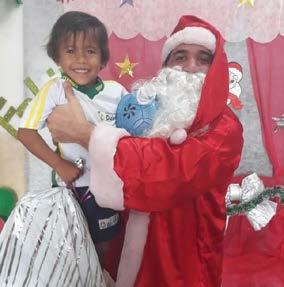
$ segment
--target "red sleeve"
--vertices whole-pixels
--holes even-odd
[[[171,146],[166,140],[157,138],[145,138],[125,137],[120,140],[117,147],[117,151],[115,156],[114,169],[123,182],[124,206],[128,208],[144,211],[156,211],[163,210],[174,207],[181,203],[189,197],[196,197],[214,187],[227,185],[239,163],[243,142],[241,125],[238,120],[231,111],[227,111],[212,123],[208,131],[200,136],[190,137],[182,144],[177,146]]]

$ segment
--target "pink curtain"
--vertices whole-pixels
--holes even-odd
[[[245,216],[239,216],[231,218],[226,232],[225,241],[223,276],[223,287],[263,287],[267,286],[280,287],[284,287],[284,231],[283,227],[284,217],[284,206],[279,203],[276,214],[269,224],[260,231],[254,231]],[[280,36],[268,44],[259,44],[250,39],[247,40],[248,53],[254,92],[260,116],[264,141],[268,155],[273,166],[273,177],[270,179],[266,178],[266,182],[268,186],[284,184],[284,127],[275,133],[276,121],[271,118],[276,117],[281,117],[284,113],[284,58],[282,54],[284,50],[284,37]]]
[[[230,223],[226,232],[225,241],[224,259],[223,264],[223,278],[222,287],[284,287],[284,232],[283,226],[284,216],[284,207],[278,204],[277,214],[266,227],[259,231],[255,231],[244,216],[235,216],[230,219]]]
[[[274,132],[277,122],[271,118],[276,117],[281,117],[284,113],[284,58],[283,54],[284,48],[284,37],[279,35],[276,39],[269,43],[265,44],[261,44],[249,39],[247,41],[248,53],[250,65],[250,70],[252,78],[254,93],[258,107],[262,126],[264,141],[268,155],[273,166],[274,176],[273,174],[274,184],[284,184],[284,128],[280,128],[278,132]]]
[[[226,231],[223,267],[223,280],[222,287],[284,287],[284,230],[283,226],[284,218],[284,208],[279,203],[277,210],[276,215],[267,226],[259,231],[255,231],[250,224],[245,216],[238,216],[232,217]]]

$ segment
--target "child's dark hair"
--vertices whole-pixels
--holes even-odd
[[[106,29],[104,24],[94,16],[86,13],[75,11],[71,11],[63,14],[56,22],[53,27],[50,35],[49,40],[46,46],[48,56],[56,62],[58,61],[58,56],[59,46],[62,40],[65,40],[68,35],[73,34],[76,38],[76,33],[81,32],[86,32],[84,33],[93,32],[101,52],[101,60],[103,65],[106,65],[109,59],[108,37],[107,34]]]

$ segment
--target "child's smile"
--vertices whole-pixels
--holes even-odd
[[[75,34],[71,34],[67,37],[66,41],[62,42],[59,48],[59,56],[58,63],[66,74],[78,85],[91,86],[96,82],[97,76],[102,66],[101,59],[101,53],[96,42],[94,34],[82,32],[78,32]]]

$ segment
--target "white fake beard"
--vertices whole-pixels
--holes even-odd
[[[159,72],[158,76],[147,82],[144,82],[139,88],[137,96],[138,101],[142,104],[151,101],[156,95],[159,105],[159,106],[155,116],[154,122],[151,130],[147,132],[146,136],[153,137],[163,137],[168,138],[175,129],[184,129],[189,128],[195,118],[205,77],[205,73],[189,73],[182,71],[179,66],[174,68],[164,68]]]

